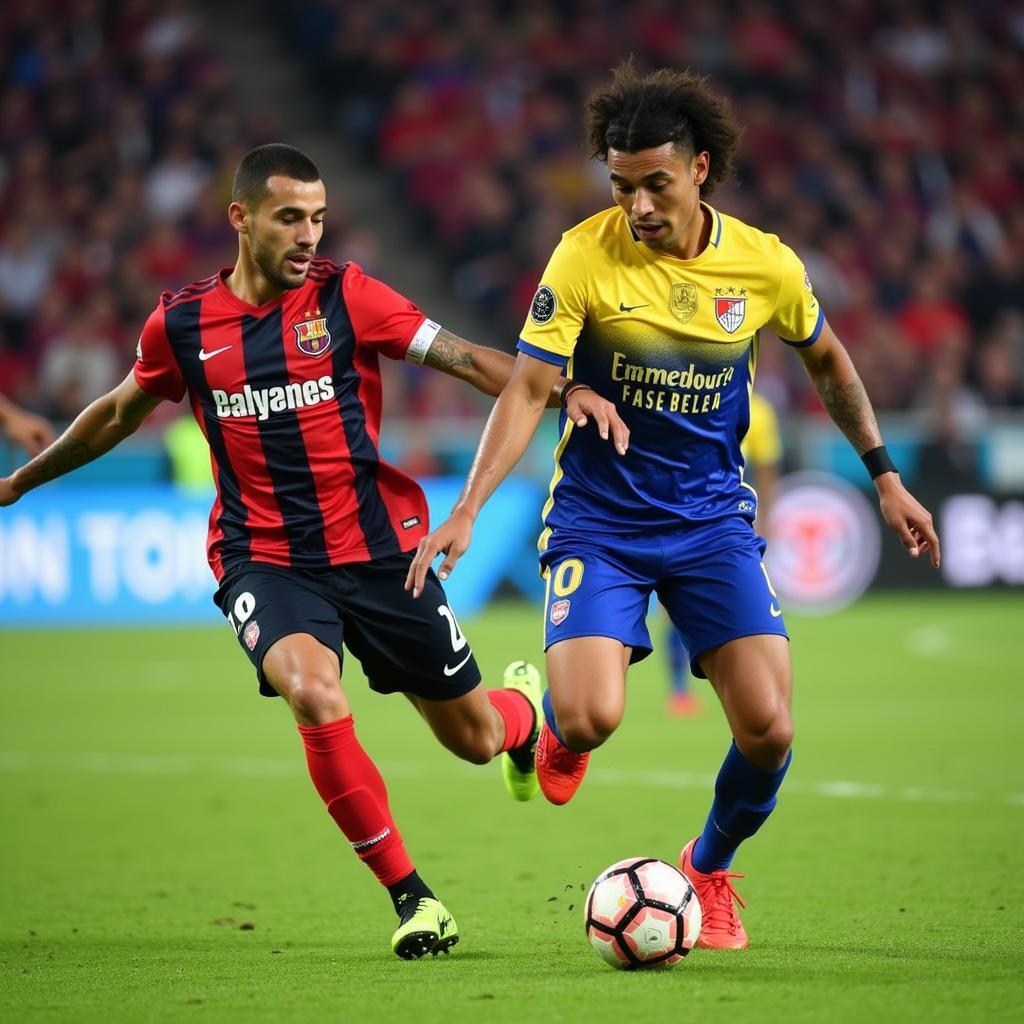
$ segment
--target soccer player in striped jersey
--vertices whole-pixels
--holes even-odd
[[[403,587],[413,550],[428,528],[426,500],[417,483],[379,457],[382,392],[378,356],[412,360],[460,378],[492,396],[500,392],[515,365],[512,356],[466,342],[426,318],[415,305],[351,263],[339,264],[315,256],[326,211],[326,191],[314,163],[292,147],[272,143],[248,153],[237,169],[228,217],[239,238],[236,266],[163,296],[142,330],[135,367],[121,385],[86,408],[58,440],[0,484],[0,505],[10,505],[25,492],[96,458],[133,433],[159,403],[187,398],[209,444],[217,494],[209,521],[208,558],[219,585],[215,598],[256,670],[261,694],[284,696],[298,724],[312,781],[341,831],[391,896],[400,921],[391,946],[403,959],[446,951],[459,939],[455,921],[416,872],[391,814],[384,781],[356,737],[346,695],[339,684],[344,646],[359,660],[374,690],[406,693],[443,745],[464,759],[483,765],[502,752],[504,781],[515,799],[526,800],[537,793],[534,750],[542,718],[540,674],[524,661],[508,666],[502,689],[484,690],[476,661],[436,578],[428,579],[429,603],[415,601]],[[593,392],[574,396],[568,407],[577,421],[592,419],[601,433],[625,436],[613,405]],[[557,407],[565,379],[552,384],[550,402]]]
[[[777,238],[715,210],[705,200],[730,174],[739,132],[725,105],[697,75],[665,69],[641,78],[628,61],[587,104],[586,123],[594,155],[607,163],[615,205],[565,232],[544,273],[523,330],[515,372],[492,411],[461,497],[448,520],[422,542],[406,584],[417,593],[436,554],[447,553],[439,569],[443,581],[468,546],[478,510],[526,449],[550,392],[563,368],[571,381],[566,391],[593,389],[616,404],[630,431],[629,447],[602,448],[564,416],[539,548],[548,591],[545,618],[548,686],[537,760],[541,789],[557,805],[570,800],[584,776],[590,751],[606,740],[623,717],[627,668],[652,651],[644,616],[654,591],[684,638],[695,675],[708,677],[724,709],[732,736],[704,829],[680,854],[680,865],[695,884],[703,908],[701,946],[740,949],[749,943],[735,906],[730,865],[740,843],[758,830],[772,810],[791,757],[791,664],[782,612],[762,562],[764,546],[753,530],[757,495],[744,480],[740,445],[747,431],[759,333],[766,326],[799,354],[824,407],[863,459],[877,487],[882,514],[914,558],[926,552],[938,567],[940,546],[928,512],[906,491],[885,449],[868,396],[845,349],[827,323],[798,256]]]

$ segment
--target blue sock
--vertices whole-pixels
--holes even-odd
[[[693,852],[693,864],[698,871],[706,873],[728,868],[740,843],[755,834],[775,807],[777,794],[792,759],[791,751],[782,767],[773,772],[764,770],[747,759],[733,742],[719,772],[715,787],[715,798],[705,826]]]
[[[564,746],[564,741],[556,723],[550,696],[550,690],[545,690],[542,701],[545,719],[548,726],[559,741]]]

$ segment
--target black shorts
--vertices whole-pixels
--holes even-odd
[[[228,571],[214,597],[257,671],[261,695],[278,696],[261,669],[265,654],[277,640],[294,633],[309,633],[343,659],[342,643],[360,663],[372,689],[380,693],[405,692],[431,700],[452,699],[471,691],[482,677],[470,648],[449,607],[444,591],[432,569],[429,573],[419,599],[403,588],[413,552],[310,571],[251,562]]]

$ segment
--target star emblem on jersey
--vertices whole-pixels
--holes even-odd
[[[315,316],[293,325],[296,335],[297,347],[302,354],[312,357],[322,356],[329,349],[331,342],[331,335],[327,327],[327,318],[323,316]],[[310,316],[308,310],[306,315]]]
[[[715,316],[720,325],[727,333],[732,334],[741,326],[745,319],[747,298],[728,296],[716,296],[714,302]]]
[[[685,324],[693,317],[697,309],[698,299],[696,286],[688,282],[672,284],[669,301],[669,310],[677,321]]]

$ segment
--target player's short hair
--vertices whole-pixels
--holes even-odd
[[[629,58],[614,69],[611,83],[593,93],[585,105],[585,125],[593,156],[605,162],[609,148],[633,153],[672,142],[690,157],[707,150],[710,158],[709,173],[700,190],[703,196],[710,195],[718,185],[732,176],[734,156],[742,131],[731,115],[728,102],[709,88],[706,77],[691,72],[663,68],[641,77],[636,70],[633,59]]]
[[[287,177],[304,182],[319,181],[321,176],[315,164],[303,153],[291,146],[280,143],[270,143],[258,147],[247,153],[238,166],[232,184],[232,201],[240,203],[251,209],[256,209],[269,192],[268,179],[276,175]]]

